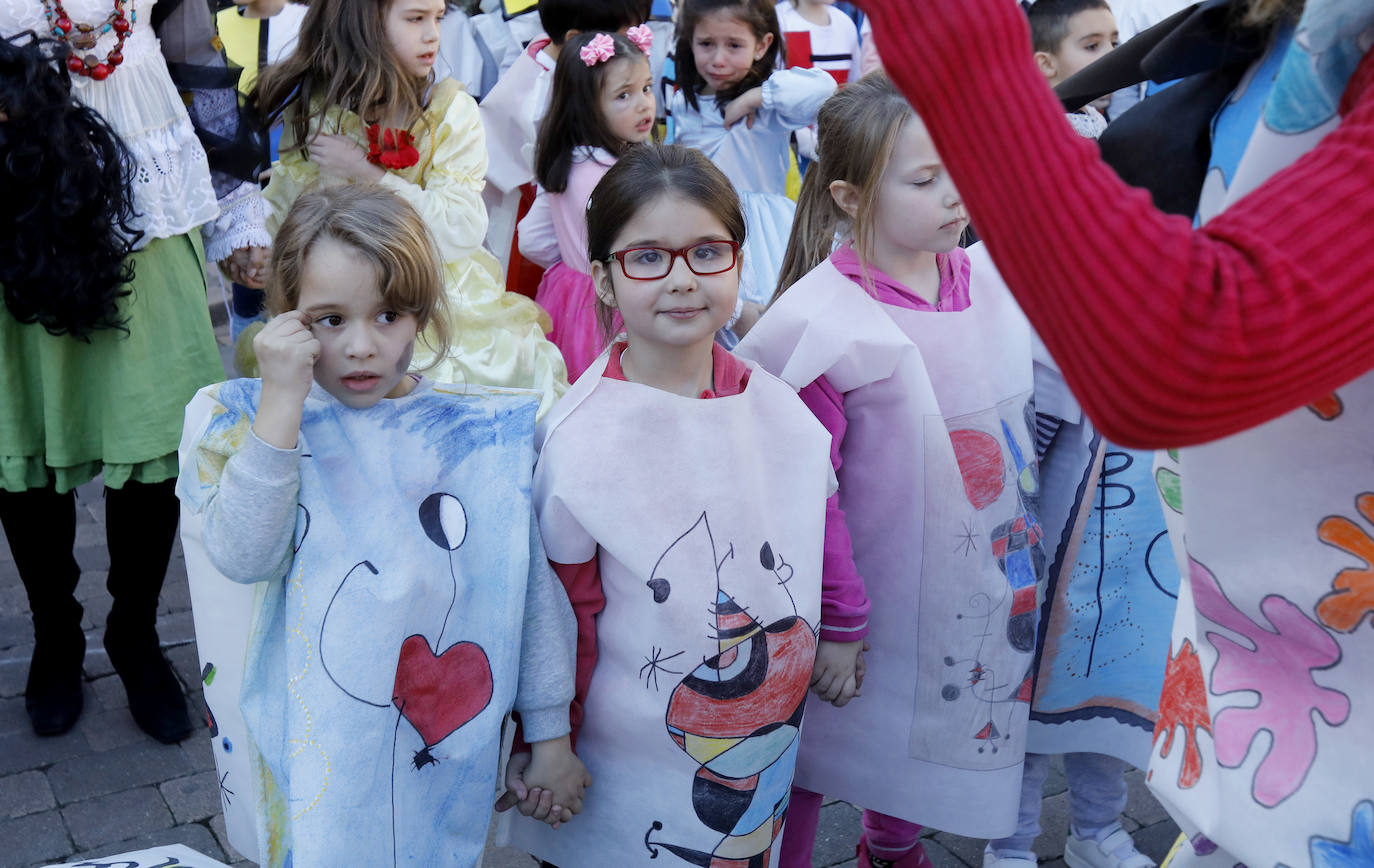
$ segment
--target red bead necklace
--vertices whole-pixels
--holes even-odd
[[[124,8],[125,0],[114,0],[114,10],[99,24],[75,23],[63,7],[61,0],[43,0],[46,18],[54,36],[70,45],[73,51],[66,61],[68,69],[73,73],[91,78],[97,81],[104,80],[123,62],[122,48],[136,18],[136,11],[126,16]],[[116,44],[102,63],[94,54],[77,54],[94,48],[99,38],[112,30],[116,33]]]

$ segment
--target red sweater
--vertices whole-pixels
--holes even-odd
[[[1157,212],[1146,192],[1128,187],[1099,159],[1096,144],[1074,134],[1032,59],[1026,18],[1012,0],[864,0],[887,71],[921,115],[998,267],[1060,366],[1075,395],[1105,437],[1138,448],[1190,445],[1237,433],[1316,400],[1374,366],[1374,52],[1355,71],[1341,104],[1342,122],[1319,146],[1197,231],[1187,219]]]

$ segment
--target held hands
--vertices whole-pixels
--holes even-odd
[[[322,174],[349,181],[378,182],[385,176],[386,170],[369,162],[363,148],[351,139],[342,135],[320,135],[308,143],[309,159],[316,164]]]
[[[220,261],[218,265],[224,275],[232,281],[251,288],[259,289],[263,288],[270,256],[270,248],[254,246],[234,250],[230,256]]]
[[[321,352],[321,345],[310,330],[308,317],[299,311],[288,311],[271,319],[254,338],[253,345],[262,379],[262,397],[253,429],[257,436],[272,446],[283,449],[293,449],[297,442],[303,404],[313,381],[313,367]]]
[[[746,121],[746,127],[751,130],[755,121],[755,115],[763,106],[763,88],[759,86],[744,92],[729,103],[723,114],[723,120],[724,126],[727,130],[742,119]]]
[[[837,707],[842,707],[859,694],[866,668],[861,653],[869,648],[867,641],[842,642],[819,640],[810,687],[813,692],[823,700],[831,703]]]
[[[580,813],[586,788],[591,785],[591,779],[584,766],[571,749],[569,737],[565,735],[560,738],[534,743],[531,753],[513,754],[507,764],[506,782],[507,790],[496,802],[495,809],[502,812],[516,806],[521,814],[547,823],[556,829],[561,823],[569,822],[574,814]]]

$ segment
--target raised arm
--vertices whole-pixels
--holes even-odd
[[[1374,67],[1368,55],[1345,91],[1342,124],[1317,147],[1198,231],[1185,219],[1156,211],[1147,193],[1127,186],[1099,158],[1095,145],[1074,135],[1030,56],[1028,29],[1022,12],[1008,0],[864,0],[888,71],[923,117],[994,259],[1099,431],[1117,443],[1140,448],[1187,445],[1230,435],[1307,404],[1373,368],[1374,268],[1367,252],[1374,240]]]

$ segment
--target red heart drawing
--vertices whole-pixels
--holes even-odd
[[[422,736],[426,747],[432,747],[472,719],[487,706],[493,694],[493,679],[488,659],[481,646],[470,642],[457,642],[436,657],[424,636],[416,634],[405,639],[401,647],[393,692],[393,703]]]

